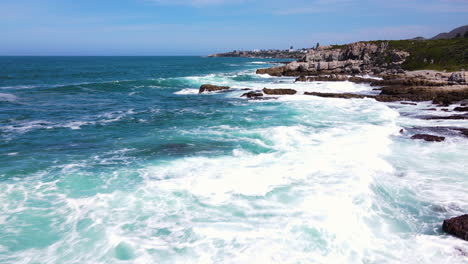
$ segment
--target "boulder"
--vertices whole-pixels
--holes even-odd
[[[263,97],[263,93],[256,91],[250,91],[252,92],[248,92],[241,95],[241,97],[246,97],[250,99],[258,99],[259,97]]]
[[[219,86],[208,84],[204,84],[203,86],[202,84],[199,90],[199,93],[208,92],[219,91],[226,90],[230,89],[230,87],[224,86]]]
[[[324,70],[328,70],[329,68],[329,63],[324,61],[322,61],[318,63],[317,71],[318,70],[322,71]]]
[[[278,67],[266,68],[262,69],[258,69],[256,70],[256,74],[267,74],[273,76],[282,76],[285,71],[285,66],[280,66]]]
[[[442,228],[444,232],[446,232],[457,237],[468,241],[468,214],[466,214],[461,216],[445,220],[444,220]]]
[[[296,61],[294,61],[290,63],[285,66],[285,70],[290,71],[295,71],[299,69],[303,63],[302,62],[300,63]]]
[[[360,67],[356,66],[354,66],[351,68],[351,72],[354,74],[358,74],[362,72],[361,71]]]
[[[441,137],[427,134],[416,134],[411,137],[411,139],[420,139],[431,142],[441,142],[445,140],[445,137]]]
[[[292,89],[272,89],[264,88],[263,91],[265,94],[270,95],[293,95],[297,93],[297,91]]]

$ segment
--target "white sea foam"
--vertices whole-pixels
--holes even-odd
[[[9,125],[0,126],[0,131],[3,131],[5,133],[17,133],[21,134],[37,129],[45,129],[68,128],[75,130],[81,129],[84,126],[89,125],[104,124],[116,122],[128,116],[133,115],[137,113],[132,109],[127,109],[129,110],[110,112],[85,118],[85,120],[78,120],[66,122],[56,122],[44,120],[22,121],[16,121]]]
[[[368,74],[364,74],[366,75],[357,75],[357,77],[365,78],[368,79],[383,80],[383,78],[375,76],[371,76]]]
[[[190,94],[197,94],[199,93],[199,89],[195,89],[185,88],[187,89],[183,89],[179,91],[175,92],[175,94],[185,95]]]
[[[442,213],[433,211],[431,206],[439,205],[450,214],[462,214],[468,207],[466,172],[467,140],[447,141],[440,144],[417,142],[398,136],[400,127],[406,122],[396,111],[372,99],[356,100],[327,99],[300,95],[281,97],[274,106],[263,104],[251,106],[292,115],[295,123],[267,126],[267,115],[260,121],[266,125],[248,129],[231,124],[195,128],[186,132],[201,137],[216,137],[239,142],[246,141],[271,150],[257,154],[241,147],[234,149],[231,155],[212,157],[199,156],[134,167],[128,166],[112,172],[88,173],[76,162],[61,167],[63,174],[58,180],[43,182],[39,177],[13,183],[0,182],[0,220],[3,230],[19,232],[16,225],[7,216],[38,209],[30,209],[26,203],[41,201],[41,207],[54,200],[53,210],[47,215],[55,221],[48,232],[57,232],[57,240],[46,248],[24,250],[11,253],[6,263],[22,262],[56,263],[119,263],[116,251],[123,250],[133,263],[463,263],[466,259],[456,248],[466,251],[466,243],[454,238],[438,235]],[[292,79],[281,79],[290,83],[233,82],[228,76],[211,75],[191,78],[195,83],[210,80],[236,87],[273,88],[293,88],[299,91],[348,92],[367,92],[371,87],[346,82],[330,83],[293,83]],[[107,120],[114,120],[135,112],[131,110],[99,116]],[[81,193],[82,181],[99,189],[92,195]],[[128,150],[95,157],[99,160],[125,154]],[[138,184],[130,184],[125,180],[139,178]],[[224,95],[237,97],[241,90]]]
[[[0,102],[4,101],[5,102],[13,102],[17,100],[17,97],[15,95],[6,93],[0,93]]]

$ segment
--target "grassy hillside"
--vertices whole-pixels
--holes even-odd
[[[454,39],[424,40],[402,40],[380,41],[368,41],[374,43],[379,44],[382,42],[388,42],[390,49],[401,50],[409,52],[411,54],[402,66],[406,70],[418,70],[429,69],[443,71],[458,71],[462,69],[468,70],[468,38],[458,38]],[[345,49],[348,45],[334,45],[331,49]],[[389,57],[387,61],[391,61]]]
[[[468,38],[458,38],[456,39],[422,40],[403,40],[389,41],[389,47],[393,49],[408,51],[411,55],[407,58],[406,62],[402,65],[404,69],[409,70],[432,69],[441,71],[445,70],[450,71],[457,71],[463,69],[468,70]]]

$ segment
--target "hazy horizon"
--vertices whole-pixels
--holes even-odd
[[[203,56],[213,53],[235,50],[268,49],[285,49],[292,45],[296,48],[310,48],[318,42],[322,44],[341,44],[363,40],[396,39],[406,39],[420,36],[428,38],[466,24],[466,15],[468,11],[468,2],[460,0],[401,1],[314,0],[315,1],[291,0],[286,7],[284,1],[216,0],[148,0],[96,1],[85,0],[77,2],[50,0],[39,1],[28,0],[7,0],[0,2],[0,32],[3,36],[0,45],[0,56]]]

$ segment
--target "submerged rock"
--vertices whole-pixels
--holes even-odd
[[[224,86],[219,86],[208,84],[204,84],[203,86],[202,84],[199,90],[199,93],[208,92],[219,91],[226,90],[230,89],[230,87]]]
[[[468,214],[466,214],[461,216],[445,220],[444,220],[442,228],[443,228],[443,231],[448,233],[457,237],[468,241]]]
[[[411,139],[420,139],[431,142],[441,142],[445,140],[445,137],[436,136],[427,134],[417,134],[413,136],[412,135]]]
[[[263,91],[265,94],[270,95],[293,95],[297,93],[297,91],[292,89],[272,89],[264,88]]]

